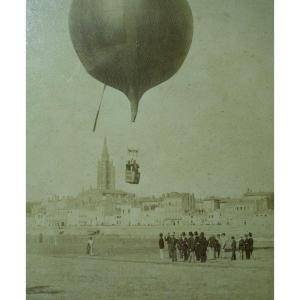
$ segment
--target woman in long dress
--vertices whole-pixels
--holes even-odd
[[[89,241],[88,239],[87,250],[87,254],[92,256],[93,254],[93,246],[94,242],[92,237],[90,237]]]

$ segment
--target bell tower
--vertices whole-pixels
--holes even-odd
[[[101,158],[98,162],[97,173],[97,189],[103,191],[111,191],[115,190],[115,168],[112,161],[110,160],[107,142],[107,138],[105,136],[102,151]]]

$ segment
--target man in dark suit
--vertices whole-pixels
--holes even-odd
[[[252,233],[249,233],[249,238],[250,252],[250,256],[254,258],[253,253],[254,245],[254,241],[252,235]]]
[[[207,252],[208,242],[205,236],[204,237],[204,232],[201,232],[199,241],[200,245],[200,259],[201,263],[202,263],[206,262],[207,258]]]
[[[163,235],[164,234],[160,233],[159,243],[160,255],[160,259],[164,259],[164,242]]]
[[[217,234],[217,236],[215,240],[215,246],[214,250],[215,254],[214,255],[216,258],[220,258],[221,246],[221,235],[219,234]]]
[[[232,237],[232,241],[231,245],[232,251],[232,255],[231,260],[236,260],[236,251],[237,245],[236,241],[234,237]]]
[[[186,236],[186,234],[184,231],[182,234],[183,241],[182,244],[182,248],[184,259],[184,261],[187,261],[189,257],[189,253],[188,240]]]
[[[188,244],[189,252],[189,261],[190,263],[193,259],[193,262],[195,262],[195,241],[193,235],[193,233],[191,232],[189,232]]]
[[[245,247],[245,242],[242,236],[241,237],[239,241],[238,249],[240,254],[240,257],[243,261],[244,257]]]
[[[165,236],[165,241],[167,242],[168,248],[169,258],[172,258],[171,247],[170,245],[171,241],[171,237],[169,232],[166,238]]]
[[[178,240],[177,244],[177,248],[179,252],[179,257],[181,261],[184,259],[183,252],[183,241],[184,243],[183,239],[182,234],[181,234]]]
[[[171,238],[170,240],[170,244],[171,252],[172,260],[173,262],[177,261],[177,243],[178,241],[175,236],[175,233],[173,233]]]
[[[251,256],[250,248],[250,244],[249,239],[247,234],[246,233],[245,238],[244,242],[245,246],[246,259],[249,260]]]
[[[200,259],[200,244],[199,239],[200,239],[198,235],[198,234],[197,230],[196,232],[194,232],[195,248],[195,252],[196,260],[199,261]]]

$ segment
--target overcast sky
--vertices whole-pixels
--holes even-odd
[[[273,191],[273,0],[189,0],[194,16],[194,37],[190,52],[183,66],[173,78],[147,92],[141,100],[136,123],[131,124],[129,102],[123,93],[107,87],[96,134],[91,131],[103,85],[88,75],[80,64],[71,44],[68,29],[68,13],[71,0],[27,0],[27,200],[41,200],[51,195],[75,195],[84,187],[95,186],[97,160],[101,153],[104,136],[107,136],[110,154],[115,162],[117,188],[143,195],[158,194],[169,191],[190,192],[202,197],[209,195],[237,196],[244,192],[248,187],[254,190]],[[138,147],[140,152],[141,180],[139,185],[130,186],[123,181],[128,146]]]

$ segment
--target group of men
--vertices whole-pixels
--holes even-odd
[[[253,255],[254,243],[252,233],[245,234],[245,237],[241,236],[238,242],[236,240],[234,236],[227,238],[225,233],[210,236],[208,239],[202,231],[199,235],[197,231],[195,232],[189,232],[187,237],[185,231],[177,238],[174,232],[171,236],[169,232],[165,238],[161,232],[160,235],[159,242],[160,258],[164,260],[164,255],[165,243],[167,243],[168,254],[170,259],[174,262],[178,260],[178,254],[181,261],[192,262],[199,261],[203,263],[207,261],[207,259],[230,258],[236,261],[236,252],[240,253],[240,260],[246,258],[248,261]]]

